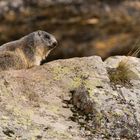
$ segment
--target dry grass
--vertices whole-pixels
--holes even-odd
[[[137,44],[136,42],[135,47],[132,47],[132,49],[129,53],[128,55],[130,55],[126,58],[125,58],[119,62],[118,66],[116,66],[118,67],[110,70],[109,69],[109,74],[111,82],[114,82],[112,83],[122,85],[130,84],[131,75],[130,66],[131,68],[129,61],[129,56],[137,57],[137,55],[138,55],[140,51],[140,47],[137,47],[136,51],[134,51],[135,48]]]
[[[125,62],[129,60],[126,59],[124,60],[123,60],[119,63],[118,67],[110,70],[109,73],[110,78],[111,82],[115,83],[113,84],[118,84],[123,85],[121,84],[125,85],[127,83],[128,84],[130,80],[130,76],[131,78],[130,73],[129,66],[128,62]]]

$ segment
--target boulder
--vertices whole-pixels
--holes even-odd
[[[43,65],[34,67],[30,69],[17,70],[13,70],[0,72],[0,137],[2,140],[6,139],[17,139],[21,140],[30,139],[64,140],[90,140],[88,139],[96,140],[119,139],[130,139],[135,140],[140,138],[140,86],[137,84],[140,84],[140,63],[140,59],[132,57],[112,57],[104,62],[102,60],[99,56],[90,56],[92,57],[75,58],[62,60],[58,60],[43,64]],[[124,68],[131,69],[127,72],[133,71],[134,77],[129,75],[124,81],[118,79],[119,82],[113,81],[111,77],[117,70],[119,63],[123,61],[127,64],[126,59],[128,59],[129,65],[124,65]]]

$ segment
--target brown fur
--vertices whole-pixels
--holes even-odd
[[[4,44],[5,45],[0,46],[0,72],[1,70],[18,69],[23,69],[32,67],[36,65],[40,65],[41,61],[47,57],[50,52],[57,44],[55,37],[48,33],[43,31],[38,31],[31,33],[18,40]]]

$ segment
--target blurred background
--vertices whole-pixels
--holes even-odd
[[[66,58],[87,56],[96,55],[100,55],[104,59],[112,55],[127,55],[131,50],[135,51],[140,45],[140,0],[0,0],[0,46],[4,43],[18,39],[23,36],[27,34],[36,30],[44,30],[55,35],[59,43],[59,47],[52,52],[47,59],[47,61]],[[140,57],[140,54],[137,55]]]

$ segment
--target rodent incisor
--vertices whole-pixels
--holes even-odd
[[[40,31],[36,31],[25,36],[18,40],[7,43],[1,46],[0,47],[0,71],[4,70],[17,69],[26,69],[32,67],[36,65],[40,65],[41,61],[45,59],[47,57],[51,50],[55,48],[57,44],[57,42],[54,36],[44,31],[38,30]]]

